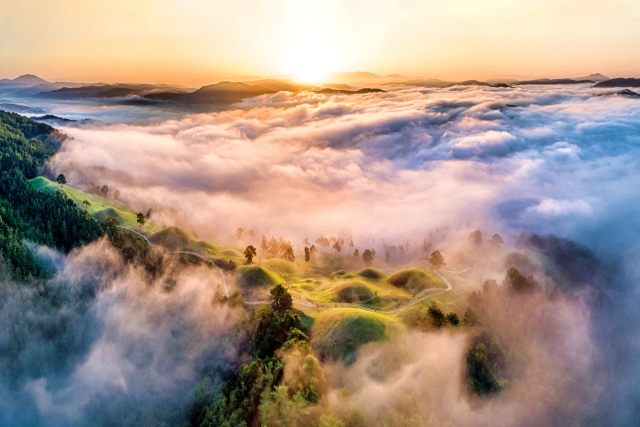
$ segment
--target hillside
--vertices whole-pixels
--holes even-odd
[[[591,80],[578,80],[565,78],[563,79],[554,79],[542,78],[544,79],[539,79],[523,81],[518,82],[513,84],[518,85],[569,85],[578,84],[595,83]]]
[[[44,191],[28,182],[38,175],[43,164],[56,152],[42,141],[55,134],[55,129],[43,123],[39,123],[17,114],[0,111],[0,145],[2,149],[0,160],[0,252],[5,264],[16,277],[46,277],[49,273],[47,267],[42,265],[24,242],[29,241],[65,252],[94,240],[102,235],[102,231],[98,223],[84,212],[63,193],[55,191]]]
[[[597,83],[594,87],[599,88],[627,87],[640,87],[640,78],[615,78]]]
[[[146,95],[145,98],[155,100],[167,101],[186,104],[230,104],[238,102],[243,99],[266,94],[276,93],[278,91],[260,86],[254,86],[243,83],[223,82],[219,83],[202,87],[194,92],[188,93],[163,92]]]

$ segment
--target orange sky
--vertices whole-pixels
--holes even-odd
[[[49,80],[159,82],[193,85],[201,78],[294,73],[302,78],[316,78],[326,71],[348,71],[367,70],[381,75],[394,73],[432,78],[455,79],[482,78],[500,74],[509,74],[530,77],[571,77],[600,72],[609,76],[640,77],[640,1],[636,0],[316,0],[134,0],[0,0],[0,77],[14,77],[26,73],[33,73]]]

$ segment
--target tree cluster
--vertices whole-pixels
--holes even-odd
[[[37,136],[48,135],[55,131],[50,126],[36,122],[16,114],[0,111],[0,145],[2,152],[0,158],[0,255],[13,273],[20,277],[45,277],[48,273],[34,258],[33,254],[25,247],[24,241],[30,241],[66,252],[74,248],[98,239],[103,233],[99,223],[63,193],[59,191],[38,191],[29,184],[28,180],[38,176],[46,160],[54,154],[54,150],[46,146]]]
[[[262,236],[261,245],[261,250],[275,257],[286,259],[284,260],[294,261],[295,257],[293,249],[291,242],[286,240],[281,237],[278,239],[272,236],[268,241],[266,236]]]
[[[305,415],[303,409],[318,402],[323,392],[324,377],[318,361],[311,355],[307,337],[301,329],[301,317],[291,311],[291,297],[282,285],[276,285],[271,291],[273,305],[257,312],[254,322],[255,326],[252,337],[251,361],[239,367],[231,379],[226,383],[218,397],[211,403],[203,408],[198,420],[199,426],[246,427],[257,424],[256,420],[261,419],[261,425],[291,425],[289,417]],[[303,369],[290,385],[285,384],[284,371],[288,351],[295,355],[302,352],[303,362]]]

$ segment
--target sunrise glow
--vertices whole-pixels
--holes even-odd
[[[638,427],[640,421],[640,0],[0,0],[0,427]]]

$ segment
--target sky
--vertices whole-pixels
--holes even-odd
[[[575,77],[597,72],[613,77],[636,77],[640,75],[640,57],[637,53],[640,42],[640,2],[633,0],[387,0],[274,0],[270,1],[170,0],[159,2],[151,0],[100,0],[88,2],[83,0],[0,0],[0,77],[13,78],[29,72],[54,81],[83,81],[168,83],[194,85],[201,79],[291,74],[300,80],[317,80],[326,72],[370,71],[381,75],[396,74],[457,80],[505,75],[529,77]]]

